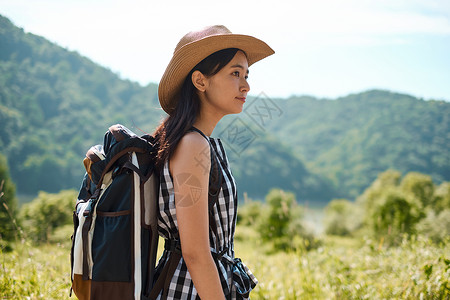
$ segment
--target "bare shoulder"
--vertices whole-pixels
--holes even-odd
[[[196,132],[189,132],[183,136],[178,144],[176,149],[170,161],[171,170],[176,169],[188,170],[194,171],[195,167],[202,166],[202,168],[209,169],[210,165],[210,149],[208,141],[202,136]]]
[[[183,136],[180,141],[177,147],[177,152],[179,151],[188,154],[198,155],[199,154],[207,154],[209,157],[209,144],[207,140],[197,132],[189,132]]]

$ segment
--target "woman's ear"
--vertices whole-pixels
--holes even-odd
[[[192,73],[192,77],[191,77],[193,85],[195,86],[195,88],[201,92],[205,92],[206,90],[207,82],[207,78],[199,71],[197,70]]]

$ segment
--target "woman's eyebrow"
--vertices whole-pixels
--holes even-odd
[[[240,68],[244,70],[245,69],[242,65],[238,64],[231,66],[231,68]],[[246,73],[249,74],[249,69],[248,70],[247,68]]]

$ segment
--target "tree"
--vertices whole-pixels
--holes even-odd
[[[280,238],[286,236],[288,232],[289,225],[292,220],[293,216],[292,211],[292,207],[295,202],[295,198],[294,194],[286,192],[282,190],[276,189],[272,189],[266,197],[266,202],[269,206],[269,211],[268,216],[265,223],[262,228],[263,238],[266,240],[270,240],[276,238]]]
[[[435,190],[433,208],[436,212],[439,212],[446,209],[450,210],[450,182],[442,182]]]
[[[327,234],[334,235],[347,236],[352,234],[360,225],[360,221],[356,212],[357,207],[350,201],[346,199],[333,199],[325,208],[325,231]]]
[[[400,242],[402,237],[414,235],[424,235],[436,242],[441,242],[445,240],[450,232],[450,223],[447,219],[450,214],[450,182],[443,182],[436,188],[431,176],[416,172],[409,172],[403,178],[398,171],[389,170],[379,174],[377,178],[364,192],[357,200],[357,206],[362,210],[364,217],[363,226],[375,237],[385,241],[391,245]],[[343,203],[335,207],[330,204],[329,210],[343,213]],[[330,230],[337,230],[342,222],[336,223],[334,228],[329,224]],[[358,217],[357,213],[354,217]]]
[[[450,240],[450,209],[448,208],[438,212],[436,212],[433,210],[429,210],[425,218],[420,221],[417,225],[417,229],[418,233],[427,237],[436,243],[445,242]]]
[[[383,192],[383,191],[389,187],[395,187],[399,185],[402,176],[400,172],[395,170],[389,169],[379,174],[376,179],[363,193],[357,200],[359,202],[365,207],[367,208],[372,206]]]
[[[308,233],[305,229],[302,222],[302,208],[297,204],[295,196],[293,193],[288,192],[278,189],[272,189],[266,196],[267,209],[264,210],[265,214],[262,215],[259,230],[261,238],[264,242],[271,242],[275,250],[290,250],[302,248],[307,250],[316,246],[317,242],[314,238],[312,234]]]
[[[17,227],[16,221],[16,217],[17,201],[15,195],[15,186],[11,179],[9,175],[9,170],[6,158],[0,154],[0,238],[6,241],[10,241],[14,239]]]
[[[400,187],[403,192],[408,195],[416,199],[420,204],[422,208],[426,208],[433,203],[434,185],[431,176],[430,176],[416,172],[409,172],[405,176],[401,182]]]
[[[417,202],[407,196],[398,189],[388,189],[382,196],[377,204],[374,208],[370,217],[371,226],[376,237],[382,238],[390,244],[395,244],[399,242],[403,234],[409,235],[416,232],[416,225],[424,216],[424,214]]]
[[[257,226],[257,225],[260,220],[263,208],[263,206],[261,202],[246,199],[244,205],[239,208],[237,216],[237,223],[241,225],[250,226]]]
[[[371,219],[374,213],[373,211],[377,205],[381,200],[386,190],[393,188],[397,188],[400,182],[401,178],[401,173],[395,170],[390,169],[383,172],[379,174],[374,182],[364,191],[362,195],[357,198],[357,203],[362,209],[365,213],[364,223],[370,224],[372,220]]]

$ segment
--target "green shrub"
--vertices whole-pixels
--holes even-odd
[[[416,199],[421,204],[421,208],[425,208],[433,204],[434,185],[431,176],[423,174],[416,172],[408,172],[402,180],[400,186],[401,190],[407,195]]]
[[[436,242],[442,241],[444,236],[448,231],[445,210],[450,209],[450,183],[444,182],[436,188],[431,177],[427,175],[411,171],[402,178],[400,172],[389,170],[379,174],[378,178],[371,184],[357,200],[356,203],[363,216],[363,229],[375,237],[388,242],[388,244],[397,244],[405,235],[409,237],[416,234],[424,234]],[[338,226],[342,223],[334,222],[328,226],[331,231],[346,232]],[[357,213],[354,218],[359,218]]]
[[[254,201],[250,200],[251,201],[246,201],[244,205],[240,206],[238,210],[237,220],[237,224],[241,225],[250,226],[257,226],[257,224],[259,224],[262,213],[263,208],[263,204],[262,203],[258,201]]]
[[[292,250],[309,250],[317,246],[319,243],[311,233],[307,232],[303,224],[303,216],[302,207],[297,204],[294,194],[278,189],[272,189],[266,197],[266,207],[260,210],[260,221],[258,225],[260,235],[262,241],[273,245],[274,250],[281,250],[285,251]]]
[[[401,241],[402,236],[405,234],[409,235],[415,233],[415,228],[417,223],[424,215],[419,206],[415,201],[396,189],[388,189],[382,196],[377,204],[374,208],[371,218],[373,231],[376,237],[382,238],[390,244],[396,244]]]
[[[352,202],[348,200],[344,199],[333,199],[325,208],[325,217],[324,221],[325,229],[325,233],[332,235],[346,236],[350,236],[360,225],[362,221],[357,213],[357,209],[356,205]]]
[[[20,215],[25,232],[29,238],[35,242],[46,242],[57,227],[64,225],[71,224],[72,220],[72,214],[77,195],[76,191],[72,190],[66,190],[56,194],[52,194],[44,192],[40,192],[37,198],[22,207]]]
[[[445,209],[450,209],[450,182],[443,182],[435,189],[434,198],[433,209],[437,212],[439,212]]]
[[[289,223],[296,217],[300,218],[301,215],[294,216],[292,208],[293,208],[295,201],[295,194],[287,192],[277,189],[272,189],[266,197],[266,203],[268,204],[269,208],[264,224],[262,224],[261,233],[263,240],[267,241],[278,238],[282,238],[288,234]]]
[[[374,206],[386,189],[392,188],[394,187],[398,187],[401,179],[401,173],[397,171],[393,170],[387,170],[387,171],[380,173],[377,178],[357,199],[357,203],[361,206],[364,211],[370,211]]]
[[[427,213],[426,217],[419,222],[417,226],[417,233],[431,239],[434,243],[444,243],[450,241],[450,209],[446,209],[438,213],[430,209]]]
[[[16,221],[17,209],[17,200],[15,196],[15,186],[11,179],[9,174],[9,170],[6,158],[0,154],[0,246],[9,248],[9,242],[14,240],[18,229]]]

